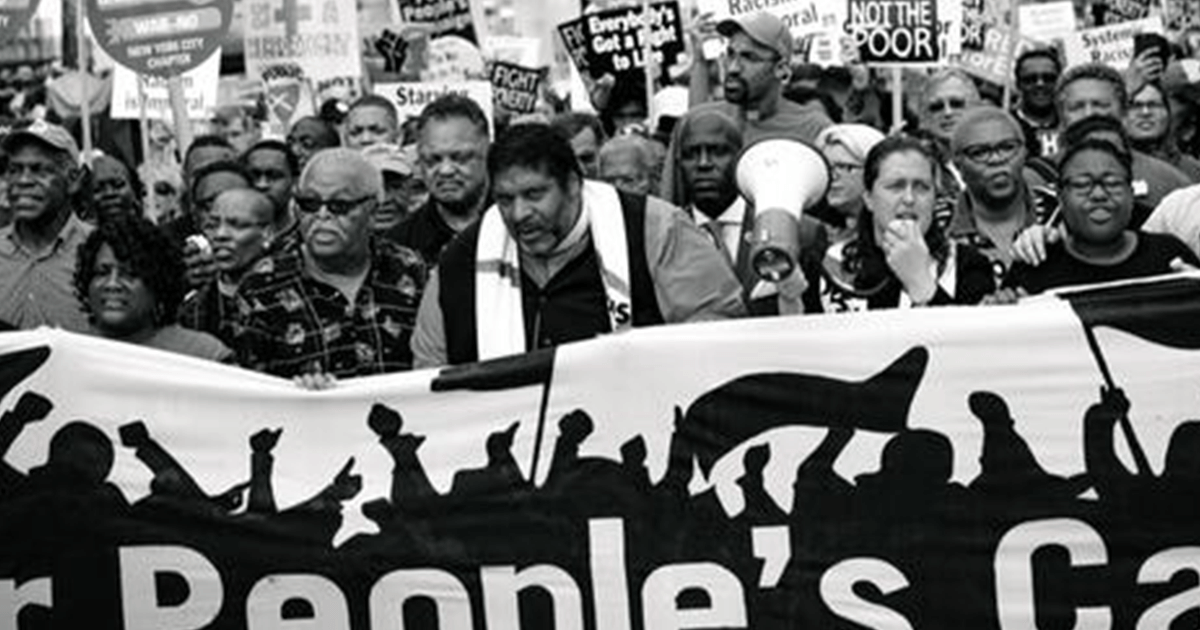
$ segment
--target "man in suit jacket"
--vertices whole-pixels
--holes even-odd
[[[672,145],[675,150],[675,198],[697,224],[705,230],[733,268],[743,288],[743,298],[752,316],[803,313],[800,296],[804,289],[803,274],[798,274],[778,285],[762,282],[751,264],[751,243],[755,220],[755,207],[740,194],[736,180],[736,165],[743,146],[743,137],[738,123],[721,108],[706,104],[691,109],[675,128]],[[800,248],[803,266],[812,256],[819,262],[823,238],[818,222],[804,215],[800,224]]]

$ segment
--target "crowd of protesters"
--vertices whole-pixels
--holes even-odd
[[[47,325],[240,365],[320,387],[342,378],[489,359],[643,326],[755,316],[797,316],[868,309],[1007,303],[1054,287],[1154,275],[1200,265],[1200,77],[1190,77],[1183,47],[1168,61],[1142,53],[1125,69],[1094,63],[1067,67],[1055,47],[1026,49],[1015,60],[1011,103],[960,69],[942,68],[917,77],[903,117],[891,113],[887,89],[862,68],[794,66],[792,37],[778,17],[758,12],[692,29],[696,46],[707,31],[725,38],[725,55],[709,63],[697,56],[687,77],[688,108],[647,118],[644,88],[603,77],[589,82],[593,115],[556,104],[533,115],[490,120],[471,98],[450,93],[428,104],[414,121],[402,121],[388,98],[367,94],[334,115],[300,118],[282,139],[261,138],[252,114],[227,110],[182,153],[180,169],[144,190],[136,166],[109,155],[82,155],[75,136],[43,119],[16,127],[3,138],[5,191],[0,239],[0,324],[17,330]],[[766,139],[800,142],[823,155],[828,181],[796,224],[797,260],[782,276],[764,276],[751,259],[756,216],[752,192],[738,188],[739,156]],[[144,205],[154,196],[177,198],[178,211],[150,216]],[[796,171],[772,187],[806,186],[813,173]]]

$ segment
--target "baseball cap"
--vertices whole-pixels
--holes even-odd
[[[415,171],[415,157],[412,152],[390,144],[375,144],[362,148],[362,155],[372,164],[384,172],[391,172],[410,177]]]
[[[56,150],[67,152],[74,163],[79,164],[80,153],[77,143],[68,131],[62,127],[42,120],[38,120],[27,126],[13,130],[3,139],[3,148],[10,153],[19,142],[27,140],[35,140]]]
[[[726,37],[730,37],[739,31],[744,33],[754,41],[773,50],[779,54],[782,59],[789,60],[792,54],[793,38],[788,29],[781,19],[773,14],[760,11],[739,16],[721,21],[716,28],[718,33]]]

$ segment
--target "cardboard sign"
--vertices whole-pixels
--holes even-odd
[[[934,64],[943,56],[943,45],[939,37],[940,25],[937,0],[849,0],[845,30],[851,36],[858,51],[858,58],[861,63],[885,65]]]
[[[233,0],[211,0],[200,3],[188,0],[87,0],[87,14],[98,44],[119,63],[137,72],[165,77],[174,76],[200,65],[219,48],[230,27],[233,13]]]
[[[111,116],[115,119],[139,119],[142,111],[139,101],[138,81],[142,84],[141,94],[145,97],[145,114],[148,119],[168,121],[173,119],[166,80],[152,75],[140,75],[119,64],[113,70]],[[188,117],[193,120],[208,120],[217,104],[220,62],[219,51],[198,67],[182,74],[181,80]]]
[[[490,124],[493,120],[493,104],[494,100],[492,83],[488,81],[468,81],[464,82],[442,82],[378,84],[374,85],[374,93],[391,99],[396,107],[401,121],[418,116],[425,106],[440,96],[453,92],[469,97],[481,107]]]
[[[246,0],[245,7],[246,12],[244,46],[247,75],[261,80],[268,68],[279,66],[300,68],[305,79],[316,81],[337,77],[360,77],[361,71],[357,19],[354,0]]]
[[[531,113],[535,110],[541,85],[546,73],[545,69],[528,68],[500,61],[494,61],[491,70],[491,82],[494,92],[494,101],[497,108],[502,108],[515,113]]]
[[[30,21],[37,10],[40,0],[5,0],[0,6],[0,43],[5,43],[17,35]]]
[[[577,69],[596,78],[610,73],[619,80],[637,80],[646,64],[646,29],[643,25],[646,18],[641,7],[633,6],[606,10],[581,17],[559,25],[558,31]],[[673,66],[684,49],[683,33],[678,4],[674,1],[650,3],[650,47],[653,52],[655,67],[661,70]]]
[[[1074,6],[1072,0],[1060,0],[1062,1],[1034,4],[1022,4],[1018,5],[1019,15],[1019,25],[1022,36],[1040,42],[1049,43],[1063,38],[1072,33],[1076,30],[1076,19]]]
[[[1080,30],[1064,38],[1064,50],[1067,66],[1096,62],[1103,63],[1124,71],[1133,57],[1133,36],[1139,33],[1164,33],[1161,19],[1156,16],[1147,19],[1106,26]]]
[[[1096,628],[1180,628],[1193,621],[1198,545],[1196,384],[1200,382],[1200,290],[1194,278],[1077,292],[1006,307],[914,309],[647,328],[484,364],[346,380],[327,392],[301,391],[289,381],[147,348],[49,329],[0,335],[0,587],[8,594],[0,614],[11,629],[39,619],[66,628],[576,629],[763,628],[1069,628],[1088,618]]]

